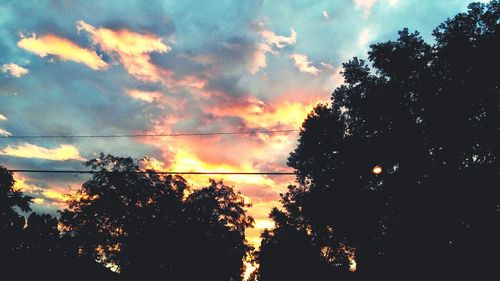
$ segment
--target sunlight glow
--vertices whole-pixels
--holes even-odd
[[[275,222],[271,220],[267,219],[260,219],[255,221],[255,228],[262,229],[271,229],[275,228]]]
[[[340,250],[344,252],[346,254],[349,261],[349,271],[351,272],[355,272],[357,269],[356,255],[355,254],[356,248],[347,246],[344,244],[342,244],[340,248]]]
[[[244,271],[243,280],[246,281],[250,279],[251,275],[251,274],[259,267],[249,262],[244,262]]]
[[[374,167],[373,166],[372,172],[377,175],[381,174],[383,171],[382,167],[378,165]]]

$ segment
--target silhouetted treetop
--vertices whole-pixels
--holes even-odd
[[[31,211],[30,204],[32,197],[24,195],[22,191],[16,190],[14,188],[15,181],[13,177],[12,173],[5,168],[0,165],[0,215],[4,218],[11,216],[14,214],[16,214],[13,208],[19,207],[20,211],[27,212]]]
[[[68,207],[61,215],[61,222],[67,228],[66,236],[71,237],[77,242],[79,255],[88,256],[119,270],[121,278],[134,280],[143,277],[163,276],[177,280],[198,280],[202,278],[217,280],[234,280],[241,279],[243,264],[243,259],[250,248],[245,241],[244,228],[252,226],[254,220],[245,213],[248,206],[241,195],[221,182],[211,181],[208,187],[192,190],[182,177],[170,175],[165,176],[157,174],[153,171],[143,172],[137,163],[130,158],[123,158],[102,154],[98,158],[88,161],[86,165],[96,171],[69,202]]]

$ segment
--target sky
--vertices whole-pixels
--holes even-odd
[[[365,58],[370,44],[396,39],[398,31],[405,27],[419,31],[427,41],[432,41],[431,31],[447,18],[465,10],[470,0],[359,0],[289,1],[257,0],[109,1],[78,0],[0,1],[0,135],[85,135],[203,133],[241,131],[299,129],[303,121],[317,103],[330,103],[330,93],[343,82],[341,74],[342,64],[354,56]],[[286,165],[287,157],[297,144],[298,133],[147,138],[85,139],[79,138],[47,139],[0,139],[0,165],[13,169],[85,169],[81,162],[97,157],[100,152],[138,159],[150,157],[150,166],[159,170],[182,171],[204,171],[281,172],[292,171]],[[279,207],[279,196],[294,180],[293,176],[232,176],[211,176],[235,187],[252,205],[249,212],[256,220],[255,228],[247,230],[247,239],[256,246],[260,243],[259,234],[265,228],[274,227],[268,215],[272,207]],[[17,188],[34,197],[33,210],[55,214],[57,209],[64,208],[64,195],[73,192],[88,178],[83,175],[40,174],[16,173]],[[208,176],[185,176],[195,189],[208,184]]]

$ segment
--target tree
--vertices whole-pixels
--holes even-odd
[[[245,205],[242,196],[220,182],[212,181],[209,187],[192,191],[185,180],[179,176],[161,176],[152,171],[142,171],[131,158],[121,158],[102,154],[99,158],[89,161],[85,164],[95,172],[70,201],[68,207],[61,215],[61,222],[67,228],[66,236],[74,239],[78,244],[79,255],[95,259],[106,265],[119,271],[122,278],[135,280],[139,278],[162,276],[176,280],[197,280],[201,279],[220,280],[233,280],[240,279],[243,259],[248,249],[244,235],[245,228],[252,225],[252,219],[246,215]]]
[[[102,278],[108,280],[113,280],[109,270],[105,269],[94,260],[84,259],[73,253],[71,245],[75,242],[62,238],[58,229],[58,219],[49,215],[32,212],[30,205],[32,198],[25,195],[20,191],[14,188],[15,181],[11,172],[0,166],[0,258],[2,262],[2,276],[19,278],[23,280],[38,278],[45,279],[58,280],[63,276],[71,276],[78,272],[79,278]],[[26,219],[20,212],[29,213]]]
[[[182,267],[184,280],[240,280],[243,273],[243,261],[248,252],[253,249],[245,242],[245,228],[253,226],[253,219],[246,215],[246,209],[249,205],[245,203],[243,197],[221,181],[210,180],[210,185],[201,189],[193,191],[186,199],[184,208],[185,226],[183,234],[186,238],[184,239],[185,247],[190,254],[183,257],[184,261]],[[196,272],[189,268],[195,263]]]
[[[31,211],[30,204],[32,197],[26,196],[21,191],[14,189],[15,180],[14,179],[12,173],[5,168],[0,165],[0,231],[5,231],[5,230],[14,228],[15,229],[19,228],[19,219],[21,218],[19,214],[16,210],[16,208],[23,212],[27,212]],[[21,225],[24,226],[24,221]]]
[[[25,219],[19,214],[17,210],[25,212],[31,211],[29,204],[30,204],[32,198],[24,195],[21,191],[14,189],[15,180],[14,179],[12,173],[0,165],[0,259],[5,262],[6,268],[12,268],[16,262],[13,258],[13,254],[17,251],[20,246],[20,236],[25,224]]]
[[[500,182],[499,154],[500,150],[500,82],[494,70],[498,65],[500,1],[493,1],[487,5],[476,3],[471,4],[467,13],[461,13],[439,26],[433,33],[436,41],[433,45],[425,43],[417,32],[411,33],[406,29],[400,32],[398,40],[372,45],[368,57],[370,65],[356,57],[343,65],[344,84],[332,92],[332,106],[318,105],[303,123],[298,146],[290,155],[288,165],[296,170],[298,185],[290,187],[288,192],[282,196],[284,211],[274,210],[271,216],[278,226],[272,233],[264,233],[260,256],[260,280],[273,280],[280,274],[276,259],[265,258],[281,253],[297,237],[302,237],[295,248],[284,255],[286,260],[299,260],[313,252],[317,258],[299,269],[303,274],[318,275],[318,281],[340,275],[340,268],[356,270],[349,278],[377,277],[381,278],[436,277],[484,278],[498,271],[493,259],[484,259],[500,251],[500,192],[497,188]],[[324,263],[329,264],[330,270],[323,270]]]

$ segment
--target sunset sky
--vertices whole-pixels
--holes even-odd
[[[368,47],[371,43],[395,39],[398,31],[404,27],[420,31],[426,40],[430,40],[433,28],[450,16],[466,9],[469,0],[359,0],[291,1],[254,0],[224,1],[185,0],[179,1],[55,1],[0,1],[0,135],[95,135],[128,134],[201,133],[238,131],[298,129],[309,111],[319,102],[330,102],[330,94],[341,82],[341,64],[354,56],[365,58]],[[148,156],[156,159],[152,165],[159,170],[184,171],[262,171],[287,172],[286,159],[295,146],[298,135],[294,132],[271,134],[143,138],[0,139],[0,165],[13,169],[85,169],[81,162],[93,158],[101,152],[138,159]],[[248,231],[249,241],[259,244],[259,232],[274,225],[267,217],[271,208],[278,205],[279,193],[295,180],[293,176],[225,176],[225,182],[236,187],[253,205],[249,212],[256,219],[256,228]],[[83,175],[39,174],[16,174],[17,187],[35,198],[33,210],[55,214],[57,209],[64,207],[64,194],[73,192],[87,177]],[[207,184],[207,176],[187,176],[195,188]]]

